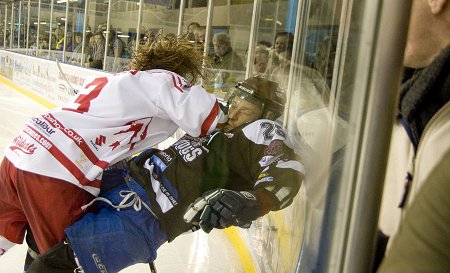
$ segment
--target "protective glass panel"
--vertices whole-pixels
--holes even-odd
[[[69,24],[67,29],[69,30],[71,22],[68,22],[69,19],[66,20],[66,10],[67,0],[49,0],[49,5],[45,4],[45,9],[46,13],[50,11],[47,15],[44,20],[49,20],[50,24],[48,28],[49,33],[48,41],[49,39],[49,52],[48,56],[51,60],[55,60],[56,58],[61,62],[63,58],[64,43],[65,37],[65,26],[66,22]],[[41,7],[41,11],[43,10]],[[41,18],[43,17],[41,14]],[[40,33],[40,27],[39,30]]]
[[[198,45],[198,50],[204,53],[205,49],[206,37],[207,31],[206,27],[208,19],[208,9],[207,7],[208,1],[198,0],[192,1],[185,1],[185,5],[183,11],[183,17],[181,28],[181,33],[187,35],[190,40]],[[207,53],[208,54],[212,51],[211,40],[211,36],[208,37],[208,42],[211,46],[206,47]],[[212,86],[209,82],[202,85],[207,88],[207,90],[212,92]],[[181,1],[177,1],[177,5],[181,5]]]
[[[11,18],[11,48],[12,50],[16,50],[18,46],[19,34],[19,28],[18,24],[19,14],[19,6],[20,6],[19,2],[12,2],[11,11]]]
[[[12,2],[9,4],[7,4],[7,8],[5,11],[5,12],[7,19],[7,27],[6,25],[7,33],[7,48],[11,49],[14,48],[14,32],[13,27],[14,27],[13,23],[14,17],[13,19],[14,12],[13,14],[14,3]]]
[[[262,1],[260,8],[260,13],[256,16],[254,41],[248,51],[248,74],[254,76],[261,76],[269,79],[277,83],[286,97],[294,45],[294,35],[296,31],[295,20],[295,12],[299,4],[295,1]],[[257,238],[269,238],[263,240],[263,245],[258,248],[260,257],[260,265],[264,272],[294,272],[297,265],[296,262],[301,249],[303,238],[305,218],[305,188],[302,187],[291,205],[282,211],[271,213],[257,222],[256,229]],[[293,145],[299,155],[303,158],[304,151]],[[292,129],[285,125],[288,136],[292,136]],[[288,105],[286,114],[292,106]],[[283,120],[284,115],[278,119]]]
[[[28,28],[27,45],[27,54],[31,55],[36,56],[36,50],[38,45],[37,42],[38,37],[37,32],[39,24],[38,20],[39,0],[30,0],[30,15],[27,19]],[[48,41],[50,34],[47,29],[47,33],[41,37],[41,42],[43,38],[47,41],[42,43],[43,45],[47,44],[47,51],[48,49]],[[41,16],[47,19],[42,22],[47,22],[49,28],[50,24],[49,17],[50,19],[50,14],[46,13],[48,14]],[[45,10],[50,10],[48,5]],[[49,3],[51,1],[46,1]],[[48,55],[48,51],[47,53],[46,55]],[[41,25],[45,26],[44,24]]]
[[[333,159],[342,149],[342,143],[334,145],[331,137],[335,126],[345,126],[346,121],[333,111],[335,101],[330,102],[332,82],[334,78],[333,71],[340,12],[337,1],[316,0],[300,2],[295,11],[288,7],[291,12],[295,12],[294,16],[288,15],[289,21],[288,32],[296,34],[291,44],[289,34],[277,32],[274,42],[274,55],[273,62],[278,64],[271,72],[270,77],[281,84],[282,88],[286,90],[288,105],[284,118],[284,124],[288,129],[288,133],[294,147],[302,157],[307,170],[307,174],[303,182],[305,193],[304,205],[305,209],[304,233],[301,254],[301,272],[313,271],[318,253],[323,218],[325,214],[324,205],[327,199],[327,192],[333,181]]]
[[[86,0],[84,5],[86,10],[85,35],[84,33],[85,48],[84,52],[86,60],[83,62],[83,66],[98,69],[103,69],[105,52],[106,48],[106,41],[103,33],[105,29],[107,22],[108,5],[108,1],[98,0]]]
[[[0,6],[0,47],[4,48],[6,46],[7,30],[6,28],[7,24],[7,17],[6,15],[7,7],[6,3],[1,3]]]
[[[108,41],[109,47],[107,56],[106,69],[116,72],[126,70],[126,67],[129,63],[133,52],[136,47],[137,29],[140,7],[140,1],[127,1],[119,0],[111,2],[110,29],[110,33]]]
[[[20,1],[19,4],[19,10],[18,14],[19,18],[17,24],[18,22],[18,48],[21,50],[17,50],[20,52],[25,54],[26,50],[27,31],[27,23],[28,15],[27,17],[28,11],[28,1]]]
[[[86,39],[83,45],[83,32],[86,31],[84,22],[85,10],[86,1],[69,1],[68,18],[69,23],[67,27],[66,40],[66,49],[64,55],[64,62],[80,65],[86,61],[87,57],[86,51],[87,47]]]
[[[142,18],[139,31],[140,35],[140,44],[147,44],[153,42],[154,38],[158,33],[162,33],[164,35],[177,35],[178,27],[179,9],[173,9],[174,5],[171,1],[165,0],[153,0],[143,2],[142,7]]]
[[[253,4],[237,4],[223,5],[222,3],[214,1],[212,24],[209,49],[208,53],[212,60],[211,81],[205,84],[208,90],[215,93],[217,97],[222,98],[224,97],[229,88],[233,87],[236,83],[244,80],[246,67],[245,55],[249,42]]]

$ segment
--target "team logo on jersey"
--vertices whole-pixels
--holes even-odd
[[[83,168],[86,164],[90,162],[88,158],[84,155],[81,155],[78,159],[74,160],[75,164],[80,167]]]
[[[33,143],[27,142],[27,140],[19,135],[11,142],[15,145],[14,146],[10,146],[10,149],[13,151],[17,150],[22,152],[25,154],[33,154],[34,152],[37,148]]]
[[[252,200],[256,200],[256,197],[252,194],[249,192],[245,191],[241,191],[241,194],[246,198]]]
[[[95,140],[95,144],[99,146],[103,146],[101,145],[106,143],[106,137],[102,135],[98,136]]]
[[[32,120],[39,129],[44,133],[49,136],[56,132],[55,131],[45,120],[42,120],[38,118],[33,118]]]
[[[258,178],[257,183],[266,182],[271,182],[273,181],[273,177],[268,174],[269,173],[263,172],[258,176]]]
[[[158,151],[160,152],[156,153],[156,157],[164,164],[164,169],[169,165],[172,163],[176,156],[176,154],[172,151],[170,149],[163,151]]]
[[[273,177],[271,176],[268,176],[258,179],[255,185],[263,182],[271,182],[273,181]]]
[[[106,137],[102,135],[98,136],[95,140],[95,142],[92,140],[90,140],[90,142],[92,146],[97,151],[99,151],[99,147],[97,146],[101,146],[106,143]],[[115,146],[113,149],[114,150]],[[111,148],[111,145],[110,146]]]
[[[51,114],[47,114],[42,117],[51,125],[51,126],[59,130],[79,145],[82,145],[84,142],[83,138],[75,131],[71,128],[67,128]]]
[[[140,119],[131,121],[123,125],[124,129],[116,133],[113,134],[115,135],[119,135],[123,134],[128,137],[128,135],[130,139],[128,143],[130,146],[129,151],[133,150],[136,144],[140,141],[146,138],[148,133],[148,128],[153,118],[151,117],[145,117]],[[113,143],[110,146],[113,150],[119,146],[121,142],[117,141]]]
[[[172,207],[177,205],[178,203],[176,199],[162,183],[161,182],[159,189],[160,187],[161,192],[166,196],[168,201],[172,204]]]
[[[230,139],[234,137],[234,134],[232,133],[224,133],[225,136]]]
[[[279,140],[275,140],[271,142],[270,143],[264,150],[264,155],[270,155],[274,156],[283,154],[283,141]]]
[[[167,167],[167,165],[157,156],[152,156],[151,159],[152,162],[159,168],[161,172],[164,172]]]
[[[186,162],[191,162],[203,153],[203,151],[201,147],[201,143],[196,142],[192,142],[186,139],[180,139],[180,140],[173,145],[173,146],[178,153],[183,159]]]
[[[194,137],[186,135],[174,144],[173,146],[178,154],[182,157],[185,162],[190,162],[194,160],[204,152],[208,153],[210,150],[206,147],[211,140],[216,134],[212,135],[201,137]]]

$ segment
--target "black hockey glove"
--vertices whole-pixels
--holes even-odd
[[[221,189],[216,190],[205,193],[202,197],[197,199],[189,207],[184,216],[186,222],[198,222],[199,225],[207,234],[214,228],[222,229],[231,226],[237,226],[245,228],[249,228],[252,221],[258,218],[261,214],[259,201],[254,191],[236,191]]]
[[[29,273],[68,273],[79,272],[75,271],[78,267],[76,262],[74,253],[67,239],[62,239],[64,240],[53,247],[43,254],[38,256],[32,263],[30,267],[26,272]]]

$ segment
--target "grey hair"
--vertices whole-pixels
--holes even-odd
[[[212,43],[217,43],[231,45],[231,43],[229,35],[225,32],[218,32],[220,33],[216,33],[213,37]]]

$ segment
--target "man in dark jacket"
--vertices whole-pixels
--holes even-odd
[[[407,175],[408,180],[405,189],[404,197],[401,203],[404,213],[397,233],[393,238],[392,243],[380,268],[377,272],[383,273],[410,272],[448,272],[450,268],[450,212],[449,208],[450,176],[450,89],[450,2],[446,0],[414,0],[405,53],[404,65],[408,68],[401,90],[399,109],[399,117],[407,133],[414,151],[414,158],[410,165],[412,166]]]

